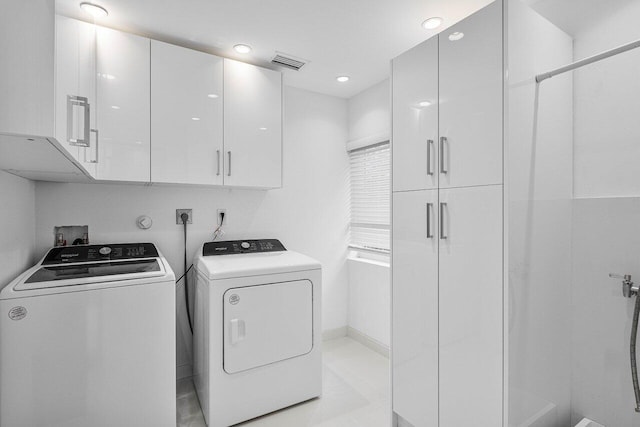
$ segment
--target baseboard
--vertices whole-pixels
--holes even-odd
[[[347,329],[347,336],[362,344],[367,347],[376,352],[388,358],[389,358],[389,347],[352,327],[348,326]]]
[[[323,331],[322,334],[322,341],[326,341],[343,337],[347,336],[347,326],[337,328]]]
[[[192,366],[189,364],[185,364],[183,365],[177,366],[176,371],[177,380],[179,380],[191,377],[193,373],[192,370]]]

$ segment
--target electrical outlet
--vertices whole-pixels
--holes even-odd
[[[221,218],[222,220],[222,215],[220,214],[224,214],[224,225],[228,225],[228,217],[226,211],[226,209],[218,209],[217,212],[217,224],[218,226],[222,225],[222,223]]]
[[[193,217],[192,214],[192,209],[176,209],[176,224],[182,225],[183,223],[181,216],[185,212],[188,216],[187,224],[192,224]]]

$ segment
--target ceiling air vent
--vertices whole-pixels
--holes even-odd
[[[274,64],[281,66],[298,71],[305,65],[308,61],[278,52],[276,54],[271,61]]]

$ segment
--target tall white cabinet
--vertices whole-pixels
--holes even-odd
[[[503,117],[502,5],[499,0],[392,61],[393,110],[393,206],[392,273],[393,281],[392,378],[394,418],[398,425],[418,427],[501,426],[503,414],[503,188],[502,183]]]
[[[439,79],[440,101],[439,108],[440,188],[449,188],[478,185],[502,184],[502,123],[503,83],[502,24],[501,0],[499,0],[448,29],[439,35]],[[455,34],[464,36],[457,40]]]
[[[439,196],[439,239],[439,323],[439,426],[452,427],[471,425],[481,427],[497,427],[502,425],[503,317],[502,245],[503,241],[502,224],[502,185],[489,185],[441,190]]]
[[[438,135],[439,112],[438,55],[439,46],[437,37],[433,37],[393,60],[393,77],[392,84],[393,98],[392,102],[394,139],[403,142],[393,146],[393,191],[403,191],[438,188],[438,156],[439,152]]]
[[[393,192],[392,247],[392,282],[393,286],[392,339],[393,411],[415,426],[437,426],[439,405],[438,378],[438,293],[439,242],[438,231],[438,189],[428,190]]]

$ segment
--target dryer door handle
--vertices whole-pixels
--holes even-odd
[[[245,340],[246,329],[244,320],[238,319],[231,319],[230,322],[230,340],[232,345],[234,345],[241,341]]]

